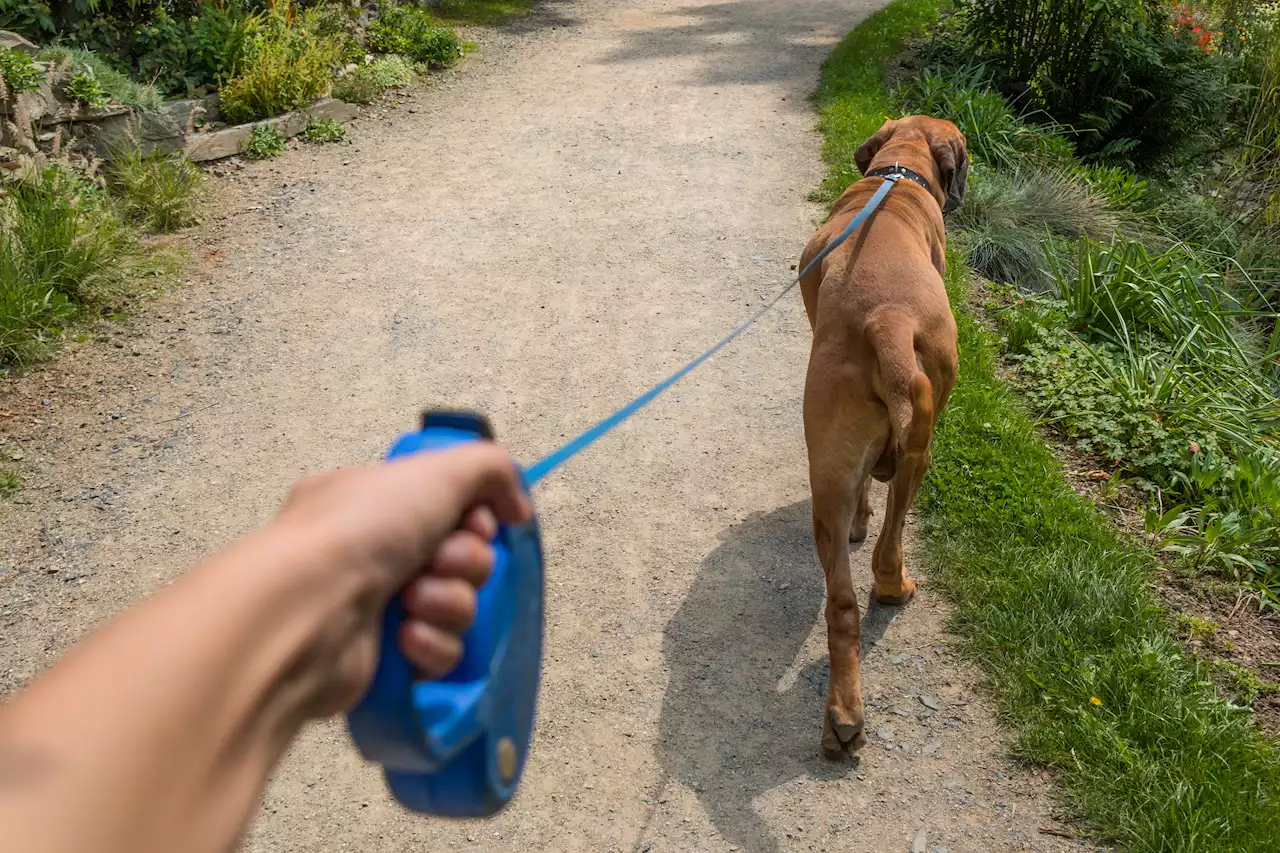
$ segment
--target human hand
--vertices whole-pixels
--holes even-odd
[[[370,467],[346,469],[315,476],[298,484],[271,529],[293,540],[324,577],[346,591],[349,605],[321,631],[323,648],[313,657],[319,680],[312,716],[325,716],[351,707],[367,689],[377,663],[382,614],[391,596],[403,590],[407,616],[399,637],[401,652],[427,676],[441,676],[454,667],[462,655],[461,637],[475,618],[477,589],[486,581],[495,559],[491,543],[499,523],[520,523],[532,517],[532,506],[521,488],[513,459],[493,444],[477,443],[439,452],[419,454]]]

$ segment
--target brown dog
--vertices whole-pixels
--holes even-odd
[[[884,524],[873,554],[874,594],[881,603],[903,604],[913,596],[917,585],[906,573],[902,551],[902,526],[927,466],[934,424],[953,387],[957,372],[957,331],[944,288],[945,233],[942,215],[962,202],[968,165],[966,139],[953,123],[921,115],[888,121],[854,153],[863,175],[883,167],[904,167],[929,187],[902,178],[864,225],[803,279],[800,288],[814,335],[804,394],[804,428],[808,447],[815,543],[826,581],[830,674],[822,743],[829,756],[847,755],[866,743],[859,671],[860,618],[849,565],[849,542],[864,540],[871,511],[869,495],[871,477],[890,484]],[[844,191],[828,222],[811,237],[801,258],[801,269],[844,229],[884,180],[867,176]]]

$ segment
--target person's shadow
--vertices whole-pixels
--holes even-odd
[[[661,715],[658,753],[666,779],[676,778],[693,790],[724,839],[750,853],[774,853],[778,843],[752,806],[754,798],[796,777],[841,778],[855,771],[857,763],[828,761],[819,747],[828,667],[823,633],[819,638],[819,659],[795,674],[791,670],[804,643],[822,616],[825,582],[812,545],[810,503],[803,501],[746,521],[727,530],[722,544],[707,557],[686,600],[665,628],[663,650],[670,675]],[[862,622],[863,655],[874,654],[873,646],[898,610],[872,605]],[[864,571],[855,567],[855,584],[865,607]]]

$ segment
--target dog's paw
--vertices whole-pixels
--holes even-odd
[[[882,590],[877,583],[874,592],[877,603],[887,605],[903,605],[909,602],[917,592],[918,587],[916,582],[908,577],[904,577],[899,588]]]
[[[851,758],[855,752],[865,746],[867,741],[864,731],[865,724],[860,714],[856,721],[850,718],[850,715],[835,708],[828,708],[824,720],[824,728],[821,742],[824,753],[829,759],[840,759]]]

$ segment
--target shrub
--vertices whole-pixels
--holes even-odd
[[[331,143],[346,140],[346,128],[339,122],[334,120],[313,118],[307,128],[305,133],[308,141],[315,143]]]
[[[0,50],[0,76],[8,92],[12,94],[34,91],[38,86],[44,75],[27,54],[5,48]]]
[[[951,215],[951,222],[960,229],[959,244],[971,266],[993,281],[1017,284],[1026,289],[1043,292],[1053,289],[1046,252],[1057,253],[1060,241],[1089,237],[1108,240],[1122,221],[1109,207],[1106,198],[1093,191],[1082,177],[1063,169],[1024,167],[1006,173],[982,169],[973,169],[965,204]]]
[[[252,159],[268,159],[281,155],[286,149],[286,138],[282,132],[268,125],[263,124],[254,126],[249,137],[244,144],[243,149],[244,153]]]
[[[253,50],[255,36],[264,24],[265,15],[249,13],[247,3],[233,2],[216,3],[203,2],[198,4],[196,14],[185,18],[174,18],[162,7],[158,9],[145,25],[137,28],[126,50],[119,51],[130,56],[139,76],[151,80],[168,95],[183,95],[214,87],[240,73]]]
[[[461,44],[455,32],[450,28],[438,25],[426,11],[416,6],[394,6],[387,9],[369,25],[367,32],[369,44],[378,52],[403,55],[434,68],[447,67],[455,63],[462,52]]]
[[[413,68],[409,61],[398,55],[381,56],[369,64],[356,69],[335,81],[333,89],[333,96],[350,103],[369,104],[385,89],[408,84],[413,78]]]
[[[267,117],[303,107],[327,89],[331,80],[331,70],[338,57],[339,46],[334,36],[318,35],[317,14],[310,11],[296,20],[291,1],[276,5],[253,42],[242,72],[223,87],[220,94],[220,109],[233,121],[245,121]]]
[[[0,364],[21,364],[42,354],[83,307],[95,305],[118,293],[131,274],[135,252],[134,236],[101,189],[53,166],[8,187],[7,197],[0,203]]]
[[[1229,81],[1235,58],[1202,41],[1201,35],[1175,25],[1165,8],[1139,0],[1069,0],[1059,3],[1042,0],[962,0],[963,34],[980,60],[990,60],[998,70],[998,82],[1004,90],[1029,95],[1032,103],[1068,129],[1078,151],[1102,162],[1171,166],[1188,160],[1222,138],[1228,112],[1243,90]]]
[[[316,35],[313,26],[313,15],[307,12],[295,25],[289,22],[291,3],[281,3],[275,7],[272,15],[254,40],[252,51],[239,75],[230,80],[220,91],[220,109],[231,122],[245,122],[268,117],[304,107],[329,88],[333,68],[338,58],[340,45],[334,37]]]
[[[110,101],[101,85],[93,75],[91,71],[84,71],[73,75],[65,85],[64,92],[68,98],[88,108],[97,108],[106,106]]]
[[[137,148],[129,147],[112,154],[109,187],[120,200],[126,214],[150,231],[171,231],[194,223],[197,219],[196,210],[202,178],[199,169],[180,154],[154,154],[145,158]]]
[[[59,46],[42,50],[38,56],[43,60],[51,61],[62,67],[87,69],[99,83],[103,92],[116,102],[145,112],[157,112],[163,107],[163,96],[154,85],[137,81],[118,70],[101,57],[91,52]]]
[[[370,104],[380,95],[383,89],[367,76],[356,71],[338,78],[334,81],[332,89],[332,96],[347,103]]]

